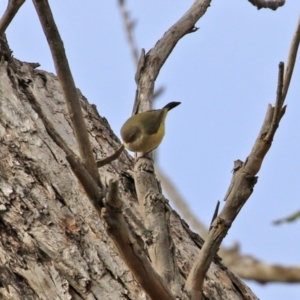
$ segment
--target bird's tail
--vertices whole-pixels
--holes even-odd
[[[181,104],[181,102],[171,102],[169,103],[163,107],[163,109],[167,109],[168,111],[172,109]]]

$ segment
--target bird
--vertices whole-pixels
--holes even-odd
[[[133,152],[139,152],[148,153],[158,147],[162,141],[165,133],[165,120],[167,115],[170,110],[182,103],[180,102],[170,102],[160,109],[155,110],[151,110],[139,113],[129,118],[124,124],[121,129],[121,135],[123,142],[124,147],[129,150]]]

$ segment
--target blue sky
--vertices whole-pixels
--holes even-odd
[[[291,40],[300,11],[299,2],[291,0],[275,12],[270,10],[257,10],[246,0],[213,1],[206,14],[196,25],[201,28],[195,33],[187,35],[179,42],[160,73],[156,87],[163,86],[167,89],[154,106],[159,108],[171,101],[182,101],[181,105],[170,113],[166,126],[167,134],[159,150],[159,165],[170,177],[187,201],[190,208],[204,223],[209,224],[217,200],[222,200],[230,183],[233,161],[237,159],[245,160],[250,151],[260,129],[268,103],[275,103],[278,63],[286,60]],[[120,15],[116,1],[66,1],[51,1],[52,9],[64,43],[76,84],[91,103],[96,104],[101,115],[106,117],[115,133],[120,136],[119,131],[122,124],[131,114],[136,87],[134,80],[135,69],[125,35]],[[299,265],[299,222],[275,227],[271,221],[287,215],[299,209],[300,182],[300,88],[300,68],[298,59],[286,102],[288,108],[275,137],[273,144],[258,175],[259,179],[253,194],[239,215],[223,244],[229,246],[235,241],[239,242],[243,253],[252,255],[266,262],[287,265]],[[169,27],[189,8],[193,1],[130,1],[126,4],[136,22],[135,36],[139,47],[149,50]],[[26,1],[8,30],[8,40],[16,58],[30,62],[39,62],[42,69],[55,73],[51,55],[31,1]],[[299,299],[300,285],[271,284],[263,285],[247,282],[260,299]],[[0,0],[0,8],[3,12],[7,1]]]

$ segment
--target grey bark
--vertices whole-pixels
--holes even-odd
[[[24,92],[24,86],[29,87],[55,128],[74,152],[78,153],[61,88],[56,76],[47,72],[34,69],[34,64],[24,63],[10,57],[10,50],[3,44],[1,50],[0,83],[0,266],[0,299],[146,299],[145,294],[119,256],[112,242],[108,237],[102,223],[65,159],[65,154],[48,135],[43,124],[31,106]],[[111,179],[119,179],[120,194],[125,206],[124,210],[125,218],[138,242],[142,245],[148,237],[142,225],[133,179],[133,159],[124,151],[119,159],[108,165],[99,169],[102,182],[107,182]],[[203,291],[206,299],[257,299],[246,285],[232,273],[223,266],[217,256],[211,265],[204,283]],[[191,231],[187,225],[171,207],[167,205],[170,217],[170,235],[174,242],[176,259],[183,281],[186,279],[203,242],[199,236]],[[111,154],[120,146],[120,142],[111,130],[107,120],[99,115],[95,106],[89,104],[78,89],[79,97],[93,150],[97,160]]]

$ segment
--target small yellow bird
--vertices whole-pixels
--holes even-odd
[[[147,153],[153,150],[158,147],[162,140],[164,136],[165,132],[165,120],[167,115],[169,111],[180,104],[182,102],[170,102],[161,109],[155,110],[151,110],[137,114],[129,118],[124,124],[121,129],[121,136],[123,140],[124,147],[131,151],[136,152],[140,152]]]

